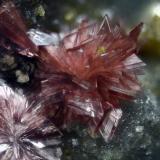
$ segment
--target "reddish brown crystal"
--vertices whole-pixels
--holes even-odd
[[[6,38],[10,40],[14,43],[18,45],[21,49],[26,50],[18,53],[25,54],[29,55],[27,56],[32,56],[31,52],[35,54],[35,53],[37,50],[37,48],[33,43],[28,37],[26,31],[27,33],[27,29],[25,25],[23,20],[22,20],[21,16],[15,6],[12,2],[3,2],[0,8],[0,32],[1,36],[0,39],[2,39],[1,41]],[[3,39],[2,37],[3,35]],[[3,45],[2,43],[1,45]]]
[[[2,19],[3,13],[6,18],[0,21],[0,33],[2,34],[12,42],[17,44],[19,47],[25,49],[20,53],[27,56],[32,55],[36,55],[38,60],[38,68],[37,73],[34,78],[41,83],[40,92],[34,92],[30,99],[37,99],[41,104],[45,105],[44,115],[52,119],[56,126],[63,127],[73,122],[78,121],[88,125],[91,131],[95,132],[99,131],[107,141],[108,139],[115,129],[122,114],[121,110],[119,108],[120,100],[125,99],[129,100],[133,98],[140,89],[140,86],[136,77],[141,73],[141,69],[145,64],[136,56],[137,52],[137,39],[141,28],[141,24],[139,25],[128,34],[125,34],[122,30],[119,25],[115,25],[111,23],[108,17],[105,17],[101,24],[96,23],[90,24],[86,21],[82,22],[78,28],[64,37],[59,43],[59,45],[54,45],[36,46],[30,41],[25,32],[22,21],[17,18],[17,19],[9,15],[6,11],[12,11],[11,6],[7,4],[7,10],[1,9],[0,19]],[[13,28],[9,28],[10,23],[12,23]],[[18,29],[19,33],[14,32]],[[26,49],[30,51],[26,53]],[[19,20],[19,24],[16,20]]]
[[[124,99],[128,100],[133,98],[140,89],[140,86],[137,79],[137,75],[141,74],[140,70],[145,64],[136,56],[137,52],[137,39],[141,28],[141,24],[131,31],[129,35],[125,34],[118,25],[113,25],[106,16],[101,24],[95,23],[94,24],[82,23],[79,28],[70,33],[61,40],[59,46],[45,46],[40,49],[39,57],[43,65],[41,72],[46,81],[43,81],[42,85],[45,89],[41,91],[44,92],[44,96],[49,91],[48,95],[55,95],[55,92],[62,92],[63,97],[62,101],[64,110],[62,108],[62,112],[65,110],[65,115],[63,112],[64,119],[63,123],[66,123],[77,120],[88,124],[92,130],[96,131],[100,130],[103,136],[108,139],[117,125],[117,123],[122,114],[119,108],[120,100]],[[61,79],[58,78],[62,75]],[[58,112],[61,116],[62,113]],[[60,75],[57,78],[56,75]]]

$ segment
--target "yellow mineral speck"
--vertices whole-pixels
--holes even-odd
[[[37,16],[44,17],[45,15],[45,11],[43,6],[41,5],[40,5],[35,9],[35,13]]]
[[[97,52],[99,55],[106,53],[107,49],[105,47],[101,46],[102,47],[98,47]]]
[[[75,10],[70,10],[65,14],[64,19],[67,21],[71,21],[75,18],[76,14]]]

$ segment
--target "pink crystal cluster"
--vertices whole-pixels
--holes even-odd
[[[63,115],[64,120],[62,122],[66,124],[77,120],[89,125],[91,133],[100,132],[107,141],[114,131],[122,114],[120,107],[120,100],[129,100],[133,98],[140,89],[140,86],[137,79],[137,75],[142,74],[141,70],[144,64],[136,55],[137,53],[137,37],[141,28],[141,24],[131,31],[128,35],[124,33],[118,25],[113,25],[106,16],[101,24],[96,23],[90,24],[87,22],[82,22],[78,28],[64,37],[59,43],[59,45],[55,45],[41,46],[38,55],[41,61],[42,66],[40,70],[42,77],[45,77],[42,83],[42,92],[46,93],[50,95],[55,95],[60,92],[62,96],[61,102],[63,103],[63,110],[61,104],[58,108],[62,112],[58,112],[59,116]],[[57,103],[52,106],[57,109]]]
[[[24,95],[17,93],[16,93],[9,87],[5,85],[1,85],[3,86],[0,86],[0,159],[3,160],[33,160],[31,159],[38,160],[45,159],[49,160],[44,155],[48,154],[41,150],[46,145],[43,145],[43,139],[44,139],[49,135],[56,132],[56,128],[53,123],[48,123],[47,117],[43,116],[43,109],[42,105],[38,104],[36,106],[34,102],[30,103],[29,103]],[[38,141],[37,142],[37,137],[39,137]]]
[[[9,147],[9,152],[14,153],[14,156],[21,159],[18,150],[22,150],[24,159],[26,154],[30,157],[28,150],[23,150],[26,146],[20,146],[21,142],[17,141],[17,137],[26,142],[28,134],[32,134],[32,130],[38,130],[42,131],[41,127],[46,119],[49,119],[54,125],[60,129],[64,129],[69,125],[76,122],[80,122],[89,127],[91,134],[100,132],[106,141],[111,137],[122,115],[122,111],[120,108],[120,100],[130,100],[134,98],[136,94],[140,89],[140,85],[137,78],[138,75],[142,74],[142,68],[144,64],[137,56],[137,40],[142,24],[135,27],[128,35],[121,29],[119,25],[111,23],[109,18],[106,16],[102,23],[88,23],[88,21],[84,21],[73,31],[62,38],[58,44],[38,45],[33,42],[34,37],[28,36],[26,28],[23,21],[20,16],[13,3],[7,2],[2,5],[0,9],[0,46],[10,51],[14,49],[16,53],[29,57],[34,57],[37,61],[37,68],[34,79],[34,84],[40,82],[40,86],[33,90],[28,97],[29,101],[38,101],[42,109],[37,109],[37,105],[28,105],[24,97],[14,96],[8,96],[8,98],[0,97],[0,120],[1,124],[0,141],[4,140],[8,147],[12,138],[10,135],[13,135],[14,139],[13,147],[14,143],[18,143],[14,149]],[[16,121],[20,122],[17,125]]]

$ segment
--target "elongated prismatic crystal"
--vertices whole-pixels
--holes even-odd
[[[35,73],[34,82],[35,84],[40,83],[39,90],[38,92],[34,90],[30,97],[32,99],[39,97],[46,109],[43,114],[52,121],[58,128],[63,128],[74,122],[81,122],[89,126],[91,133],[100,132],[106,141],[110,138],[118,124],[118,122],[122,115],[122,111],[120,108],[120,100],[132,100],[140,89],[140,85],[137,78],[138,75],[142,74],[142,69],[144,64],[137,56],[137,40],[141,29],[142,23],[136,27],[127,35],[120,26],[112,23],[110,19],[106,16],[102,23],[89,23],[88,21],[84,21],[74,30],[58,40],[51,34],[47,34],[37,30],[27,30],[19,14],[14,5],[11,2],[2,4],[0,15],[0,29],[1,41],[0,46],[10,51],[14,49],[16,53],[29,57],[35,57],[37,61],[37,69]],[[9,43],[4,43],[6,39],[9,40]]]

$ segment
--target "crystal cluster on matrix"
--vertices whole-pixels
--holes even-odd
[[[122,111],[120,107],[120,100],[132,100],[140,89],[140,85],[137,78],[138,75],[142,74],[144,64],[137,56],[137,39],[141,29],[142,23],[136,27],[128,34],[117,24],[113,24],[107,16],[104,19],[102,23],[90,23],[84,20],[76,29],[66,35],[54,44],[46,44],[37,45],[40,40],[45,38],[35,34],[37,33],[41,33],[41,35],[47,35],[47,38],[53,39],[52,35],[46,34],[40,31],[30,34],[25,25],[19,13],[12,2],[6,2],[8,3],[3,3],[0,9],[0,47],[8,51],[13,51],[12,54],[16,53],[28,57],[37,59],[37,66],[33,81],[34,86],[32,92],[26,98],[28,102],[36,101],[41,107],[41,116],[37,110],[36,105],[32,107],[34,112],[34,115],[29,106],[29,112],[25,113],[27,109],[25,104],[19,105],[12,103],[8,104],[11,97],[4,100],[8,103],[3,103],[3,107],[0,107],[0,112],[4,112],[3,108],[6,108],[4,115],[8,112],[14,112],[7,116],[13,119],[13,113],[17,111],[16,115],[18,122],[21,118],[22,132],[24,130],[27,124],[32,126],[32,121],[35,115],[37,124],[36,129],[38,129],[44,121],[44,119],[47,119],[53,123],[59,130],[64,129],[69,125],[76,122],[80,122],[83,124],[88,125],[91,134],[100,133],[107,142],[110,139],[114,132],[122,115]],[[23,123],[22,121],[27,116],[31,117],[29,121],[27,118],[27,123]],[[2,135],[1,131],[0,140],[5,139]],[[20,108],[14,109],[15,105]],[[34,36],[40,37],[36,40]],[[20,118],[18,112],[22,112],[26,114],[20,113]],[[14,123],[12,127],[17,127]],[[36,83],[41,84],[37,87]],[[17,98],[16,96],[10,100]],[[27,150],[25,154],[29,154]],[[9,123],[6,120],[6,125]],[[0,101],[3,102],[2,97]]]

